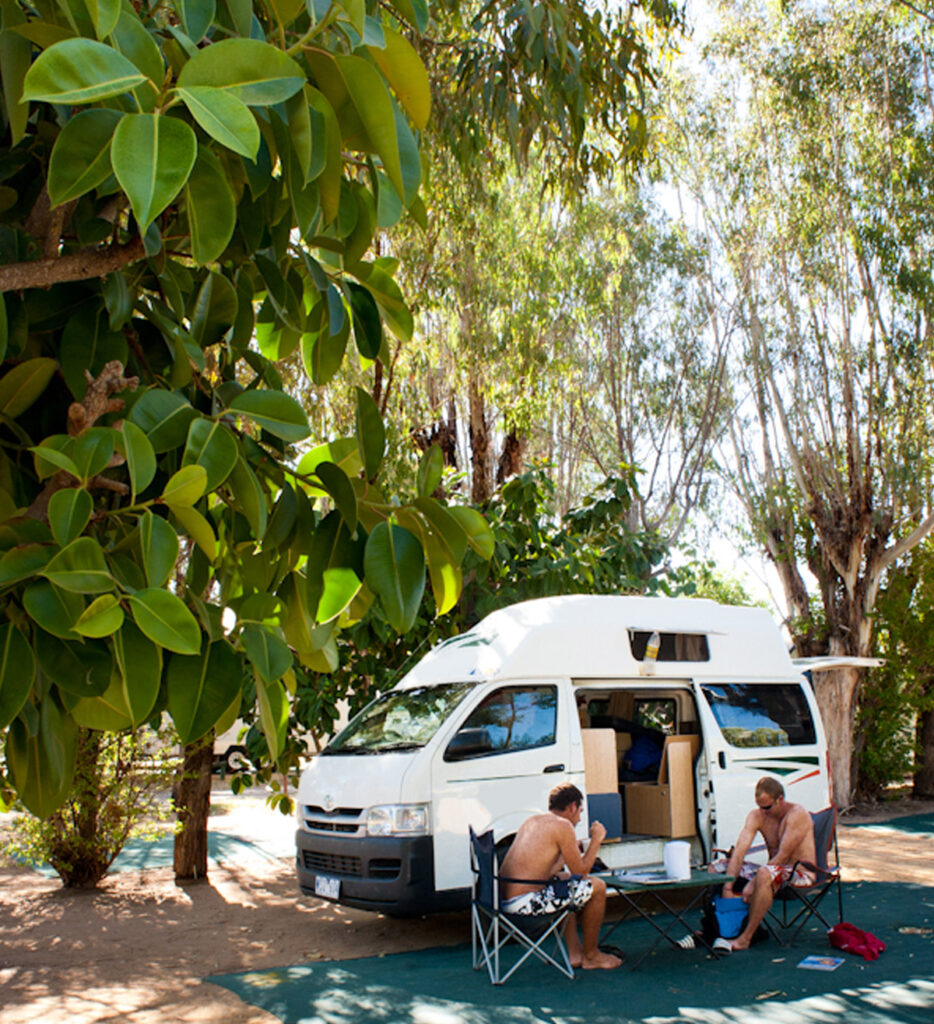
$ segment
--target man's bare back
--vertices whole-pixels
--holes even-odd
[[[542,882],[560,873],[568,861],[567,852],[571,846],[579,856],[573,827],[570,822],[551,813],[546,813],[533,816],[525,821],[519,829],[501,868],[502,875],[508,878],[535,880],[526,883],[508,882],[504,884],[504,899],[539,889]]]

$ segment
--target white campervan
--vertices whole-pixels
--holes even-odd
[[[494,830],[498,842],[507,843],[527,816],[544,810],[552,786],[570,780],[588,795],[581,836],[595,817],[609,829],[600,857],[609,869],[660,863],[666,840],[688,838],[696,862],[705,862],[713,846],[730,846],[753,802],[754,783],[765,773],[780,778],[790,799],[816,811],[831,802],[825,739],[811,686],[790,659],[778,627],[764,609],[722,606],[707,600],[601,596],[567,596],[528,601],[493,613],[471,630],[434,648],[392,689],[371,702],[304,770],[298,793],[297,866],[301,890],[354,906],[397,914],[421,913],[466,905],[470,882],[468,828]]]

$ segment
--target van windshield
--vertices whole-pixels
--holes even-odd
[[[472,688],[470,683],[455,683],[390,691],[381,695],[363,709],[331,742],[321,753],[325,755],[352,754],[373,754],[382,752],[417,749],[424,746],[434,735],[451,712]]]

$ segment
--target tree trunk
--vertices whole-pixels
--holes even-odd
[[[208,832],[214,740],[213,730],[207,737],[185,746],[182,768],[173,787],[173,797],[177,814],[181,827],[174,837],[174,866],[176,883],[207,880]]]
[[[918,757],[917,765],[913,780],[913,797],[920,799],[934,799],[934,707],[927,707],[919,713],[917,725]],[[934,685],[934,681],[929,681],[928,690]]]
[[[861,673],[858,668],[848,667],[813,673],[814,688],[827,740],[833,801],[840,811],[849,806],[852,798],[854,774],[852,741],[857,703],[857,694]]]

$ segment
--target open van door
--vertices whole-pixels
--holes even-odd
[[[809,811],[819,811],[830,802],[824,733],[812,690],[804,679],[745,682],[727,678],[693,682],[707,752],[709,776],[714,798],[713,845],[726,850],[733,845],[749,811],[753,808],[755,785],[760,777],[771,774],[782,782],[788,799],[804,806]]]

